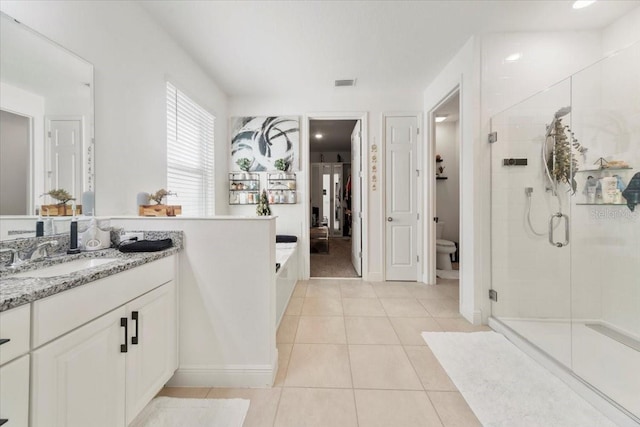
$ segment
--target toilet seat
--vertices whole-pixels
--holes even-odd
[[[437,249],[441,249],[445,251],[453,250],[455,253],[456,246],[454,242],[448,240],[438,239],[436,241],[436,247]]]

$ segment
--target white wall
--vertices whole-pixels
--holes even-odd
[[[63,1],[3,1],[0,6],[3,11],[92,63],[95,68],[96,205],[96,212],[101,215],[134,214],[136,210],[136,194],[141,191],[153,191],[166,186],[166,84],[167,78],[216,116],[215,131],[216,144],[215,163],[217,174],[225,177],[227,170],[227,98],[217,85],[148,15],[138,4],[131,2],[94,1],[88,2]],[[216,213],[227,212],[227,180],[219,180],[216,184]]]
[[[457,122],[444,122],[436,124],[436,153],[441,155],[443,162],[436,164],[435,167],[444,166],[444,171],[441,176],[448,178],[445,180],[436,180],[436,216],[445,224],[444,228],[443,239],[459,242],[459,152],[460,154],[459,146],[458,123]]]
[[[232,97],[229,102],[229,116],[271,115],[297,115],[301,117],[301,145],[308,144],[308,134],[307,117],[312,116],[328,116],[332,113],[361,112],[368,112],[368,141],[363,140],[363,156],[368,160],[372,143],[378,145],[378,167],[384,164],[384,154],[382,130],[382,113],[397,111],[421,111],[419,94],[360,93],[358,87],[351,89],[337,88],[320,94],[287,98]],[[379,181],[377,191],[371,191],[369,186],[368,205],[364,209],[369,221],[368,238],[368,264],[362,274],[365,279],[377,281],[383,280],[384,250],[383,252],[384,230],[384,188],[383,181]],[[303,235],[305,208],[303,201],[309,198],[309,154],[308,147],[300,150],[302,170],[298,174],[298,203],[294,206],[272,206],[272,214],[278,216],[277,223],[278,233]],[[233,214],[245,214],[246,206],[239,209],[230,209]],[[308,242],[302,240],[301,247],[308,247]],[[304,274],[308,275],[308,271],[301,270]],[[377,177],[382,180],[382,173]]]

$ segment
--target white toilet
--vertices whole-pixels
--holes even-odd
[[[436,225],[436,268],[439,270],[452,270],[451,258],[451,254],[456,252],[456,246],[454,242],[447,240],[442,239],[444,228],[444,223],[439,221]]]

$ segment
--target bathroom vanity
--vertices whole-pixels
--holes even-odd
[[[65,262],[15,274],[2,273],[0,280],[0,396],[0,419],[7,420],[7,426],[108,427],[127,426],[172,376],[178,366],[176,277],[178,245],[170,249],[153,253],[123,254],[114,249],[65,257]],[[65,266],[74,265],[89,266],[74,272],[65,272]],[[108,261],[100,265],[85,262],[93,259]]]

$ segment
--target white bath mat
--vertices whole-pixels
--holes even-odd
[[[493,332],[459,333],[423,332],[422,336],[484,427],[536,427],[541,426],[584,427],[615,427],[615,424],[578,395],[563,382],[516,347],[500,334]]]
[[[445,270],[437,269],[436,272],[437,277],[444,279],[459,279],[459,270]]]
[[[129,427],[241,427],[248,411],[250,401],[245,399],[199,399],[159,397],[153,399]]]

